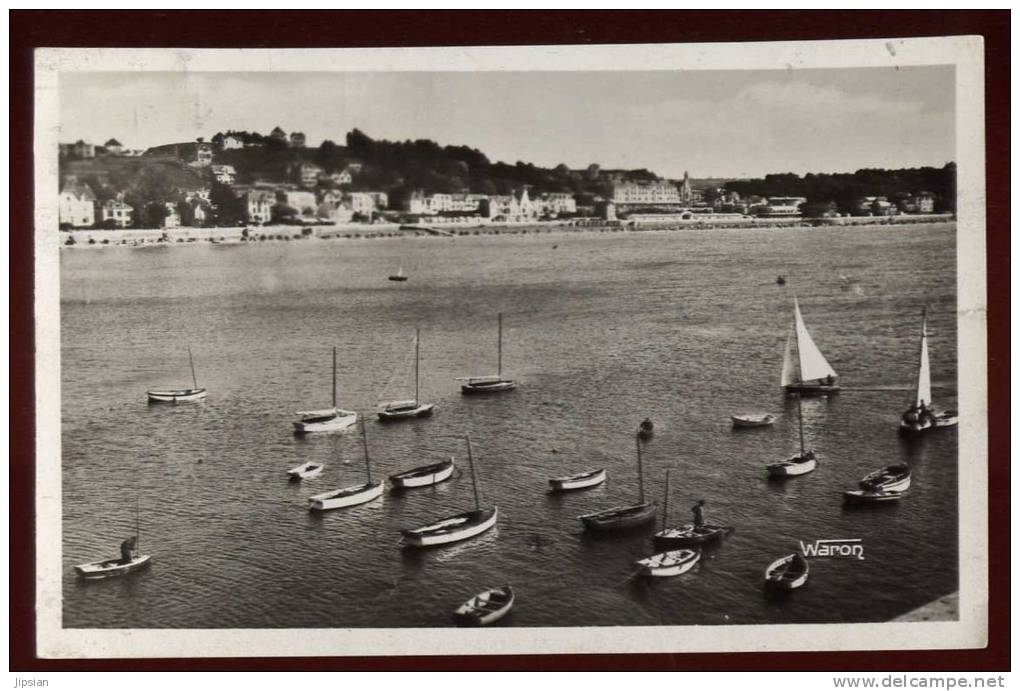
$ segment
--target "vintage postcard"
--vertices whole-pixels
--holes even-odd
[[[303,50],[40,49],[36,52],[38,656],[51,658],[416,655],[972,648],[987,640],[987,463],[983,51],[980,37],[958,37],[780,43]]]

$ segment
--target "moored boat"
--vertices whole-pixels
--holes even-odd
[[[691,569],[700,559],[701,553],[697,550],[685,549],[681,550],[674,550],[660,553],[636,562],[644,576],[663,577],[680,575]]]
[[[498,332],[497,371],[496,375],[488,375],[457,378],[462,382],[461,389],[462,393],[467,395],[505,392],[517,388],[517,382],[511,379],[503,378],[502,373],[502,313],[498,313]]]
[[[388,276],[388,280],[392,281],[399,282],[407,281],[407,277],[408,276],[404,275],[402,267],[399,267],[397,274],[392,275]]]
[[[798,395],[797,400],[800,452],[784,460],[766,465],[768,476],[777,478],[801,475],[811,472],[817,467],[817,458],[814,451],[805,449],[803,425],[803,417],[800,397]]]
[[[670,500],[670,470],[667,468],[664,497],[662,525],[660,531],[653,536],[653,542],[660,547],[674,548],[708,543],[717,540],[732,531],[731,528],[709,524],[698,527],[689,524],[674,528],[668,528]]]
[[[806,559],[795,553],[778,559],[770,564],[765,571],[765,582],[767,586],[785,590],[792,590],[803,586],[807,581],[809,574],[809,565]]]
[[[188,350],[189,363],[193,379],[193,387],[189,388],[185,387],[180,387],[160,389],[155,389],[147,391],[147,400],[151,403],[176,403],[187,402],[205,399],[207,396],[207,390],[198,386],[193,360],[192,353],[189,345]]]
[[[640,424],[638,429],[638,433],[644,440],[652,437],[654,433],[654,424],[652,420],[646,417]]]
[[[150,563],[151,555],[137,555],[130,561],[126,563],[117,558],[77,565],[73,568],[77,575],[84,579],[95,580],[123,575],[141,569]]]
[[[475,509],[442,519],[418,528],[401,530],[401,541],[405,544],[416,547],[427,547],[465,540],[487,531],[497,523],[499,514],[497,506],[483,508],[481,504],[470,436],[465,434],[475,502]]]
[[[492,624],[506,616],[513,606],[515,599],[515,594],[509,584],[501,587],[488,590],[473,597],[458,608],[454,613],[454,617],[458,624],[465,626],[482,626]]]
[[[364,423],[362,419],[361,424],[361,432],[366,471],[366,481],[361,484],[347,487],[315,495],[309,498],[309,510],[316,511],[325,511],[359,505],[373,500],[382,495],[384,488],[382,481],[372,481],[371,463]]]
[[[288,476],[293,480],[298,480],[315,478],[321,474],[324,468],[324,464],[311,462],[307,462],[292,468],[287,471]]]
[[[872,472],[859,481],[859,489],[871,491],[906,491],[911,485],[911,472],[908,464],[894,464]]]
[[[901,415],[900,426],[900,432],[915,433],[936,429],[952,427],[958,425],[958,413],[954,410],[941,411],[933,407],[931,392],[931,379],[925,309],[922,315],[922,326],[918,362],[918,372],[915,389],[915,396],[910,408]]]
[[[584,471],[573,475],[550,478],[548,481],[553,492],[563,492],[593,487],[605,482],[607,476],[605,469],[598,469],[596,470]]]
[[[600,532],[633,528],[641,526],[653,521],[656,515],[656,507],[654,503],[646,502],[643,481],[643,468],[640,436],[636,436],[639,489],[639,495],[637,504],[618,506],[592,513],[582,515],[578,517],[586,530]]]
[[[775,422],[776,417],[768,413],[755,413],[751,414],[731,415],[731,420],[734,428],[752,428],[770,426]]]
[[[455,468],[455,459],[451,456],[448,460],[428,465],[418,467],[388,476],[393,489],[401,489],[435,485],[450,478]]]
[[[410,400],[399,400],[380,403],[377,412],[378,418],[383,421],[393,421],[420,417],[431,415],[434,409],[434,404],[428,403],[423,403],[419,400],[420,390],[419,358],[420,346],[420,331],[416,329],[414,341],[414,398]]]
[[[809,395],[824,395],[838,393],[840,388],[837,382],[838,376],[815,344],[803,321],[796,296],[794,302],[794,321],[785,347],[781,379],[782,386],[788,394]]]
[[[345,431],[357,423],[358,417],[356,412],[342,409],[337,404],[337,376],[336,349],[334,345],[332,353],[332,407],[326,409],[296,412],[301,418],[293,423],[295,434],[327,433]]]

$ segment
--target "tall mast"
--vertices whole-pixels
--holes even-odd
[[[336,350],[336,346],[333,346],[332,353],[332,406],[335,410],[337,406],[337,373]]]
[[[480,510],[480,504],[479,493],[473,458],[470,435],[466,434],[465,438],[467,445],[468,457],[470,466],[472,481],[476,510]]]
[[[140,552],[140,529],[139,506],[139,500],[136,494],[136,539],[135,546],[136,552]]]
[[[637,460],[638,468],[639,490],[639,503],[645,503],[645,498],[643,482],[643,472],[641,446],[641,440],[639,435],[635,435],[637,447]]]
[[[501,378],[502,347],[502,314],[501,311],[498,315],[498,364],[497,373]]]
[[[667,525],[668,515],[669,509],[670,471],[667,467],[666,475],[665,490],[664,507],[663,514],[662,529],[665,530]]]
[[[797,396],[798,419],[799,423],[800,452],[802,457],[805,451],[802,410],[800,393]]]
[[[370,484],[372,481],[370,459],[368,447],[367,443],[367,439],[364,421],[364,417],[363,416],[359,418],[361,429],[361,433],[364,457],[365,459],[367,479]]]
[[[197,379],[193,362],[192,352],[189,344],[188,348],[189,362],[193,378],[193,385],[196,390],[198,388],[197,383]]]
[[[414,401],[416,407],[419,401],[419,353],[420,329],[416,328],[415,345],[415,367],[414,371],[415,385],[415,394]]]

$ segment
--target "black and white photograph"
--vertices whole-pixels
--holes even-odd
[[[115,657],[789,650],[982,647],[987,633],[987,557],[982,60],[980,39],[952,37],[794,43],[313,50],[44,49],[36,61],[38,512],[39,651],[42,657]]]

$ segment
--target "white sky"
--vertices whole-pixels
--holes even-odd
[[[131,149],[188,140],[230,129],[268,132],[275,126],[305,132],[311,147],[328,138],[342,144],[345,133],[355,126],[376,139],[432,139],[442,144],[467,145],[482,150],[492,161],[524,161],[551,167],[563,162],[575,169],[596,162],[607,168],[648,168],[663,176],[679,177],[688,169],[693,177],[751,177],[773,172],[844,172],[866,167],[940,166],[955,158],[954,73],[952,66],[763,71],[380,73],[307,73],[77,72],[60,75],[60,141],[83,139],[101,144],[113,136]]]

